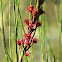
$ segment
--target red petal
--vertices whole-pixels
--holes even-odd
[[[37,10],[34,8],[32,12],[32,16],[36,14]]]
[[[35,38],[33,39],[33,43],[37,43],[39,40]]]
[[[29,56],[30,55],[30,51],[26,51],[26,56]]]
[[[26,19],[25,22],[29,27],[29,24],[31,24],[31,21],[28,19]]]
[[[32,12],[32,11],[34,7],[32,4],[31,7],[30,5],[27,11]]]
[[[25,21],[28,26],[29,24],[29,19],[26,19]]]
[[[23,40],[23,43],[25,43],[25,38],[21,39]]]
[[[22,40],[23,39],[19,40],[18,40],[17,44],[20,46],[21,46]]]

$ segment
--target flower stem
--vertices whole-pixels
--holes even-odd
[[[9,43],[10,55],[11,59],[12,58],[12,54],[11,47],[11,0],[9,0]]]
[[[48,62],[48,54],[46,54],[46,62]]]

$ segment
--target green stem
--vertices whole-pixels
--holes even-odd
[[[16,26],[16,11],[15,4],[15,0],[14,1],[14,18],[15,28]]]
[[[3,22],[3,11],[2,0],[1,1],[1,32],[2,42],[4,53],[5,56],[6,54],[5,58],[5,62],[8,62],[8,59],[6,51],[5,39],[4,29]]]
[[[49,36],[48,31],[48,26],[46,21],[46,29],[47,27],[46,31],[47,33],[46,34],[46,38],[48,47],[48,51],[50,55],[50,58],[51,62],[52,62],[53,52],[51,47],[50,44]]]
[[[1,31],[2,43],[4,51],[5,58],[5,62],[8,62],[8,58],[9,58],[11,62],[12,62],[12,60],[9,55],[6,47],[5,38],[4,30],[3,21],[3,11],[2,0],[1,1]]]
[[[18,51],[19,53],[19,48],[17,44],[18,38],[18,24],[19,12],[19,7],[20,0],[19,1],[17,0],[16,1],[17,11],[17,17],[15,21],[16,33],[16,50],[17,62],[18,62],[19,58],[19,54]],[[14,12],[14,17],[15,15],[15,10]],[[14,4],[15,6],[15,3]],[[15,1],[15,0],[14,0],[14,1]]]
[[[55,62],[55,54],[53,58],[54,60],[54,62]]]
[[[36,6],[38,11],[38,8],[39,0],[37,0],[37,5]]]
[[[11,47],[11,0],[9,0],[9,43],[10,55],[11,59],[12,58],[12,54]]]
[[[21,22],[22,28],[24,32],[25,35],[25,32],[23,24],[20,13],[19,6],[18,8],[18,12]]]
[[[17,3],[16,4],[17,0],[14,0],[14,21],[15,25],[16,37],[16,54],[17,62],[18,62],[18,53],[17,48],[18,48],[17,44],[18,36],[18,18],[17,20],[18,16],[18,14],[16,19],[16,7],[15,6]]]
[[[46,54],[46,62],[48,62],[48,54]]]

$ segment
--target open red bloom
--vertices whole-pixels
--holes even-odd
[[[33,43],[37,43],[38,41],[38,39],[34,38],[33,41]]]
[[[20,47],[21,46],[22,40],[23,39],[19,40],[18,39],[17,43]]]
[[[32,11],[34,7],[32,4],[31,7],[30,5],[27,11],[29,12],[33,12]]]
[[[25,21],[28,27],[29,31],[29,32],[33,32],[34,30],[35,23],[34,25],[30,20],[26,19]]]
[[[36,14],[37,10],[37,9],[34,8],[32,12],[32,16]]]
[[[27,11],[31,13],[32,18],[33,20],[33,16],[34,18],[37,11],[36,7],[35,9],[33,5],[32,5],[30,6],[29,7]]]
[[[30,31],[28,34],[25,33],[26,40],[27,38],[29,40],[31,37],[31,33]]]
[[[26,51],[26,56],[29,56],[30,55],[30,51]]]
[[[30,23],[31,25],[31,21],[28,19],[27,18],[24,22],[29,26]]]

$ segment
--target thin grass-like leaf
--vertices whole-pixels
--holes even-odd
[[[4,30],[3,21],[3,4],[2,0],[1,1],[1,32],[2,42],[4,53],[5,57],[5,61],[8,62],[8,58],[6,49],[5,38]]]
[[[9,0],[9,46],[10,54],[10,58],[12,58],[12,54],[11,45],[11,0]]]
[[[48,54],[46,54],[46,62],[48,62]]]

